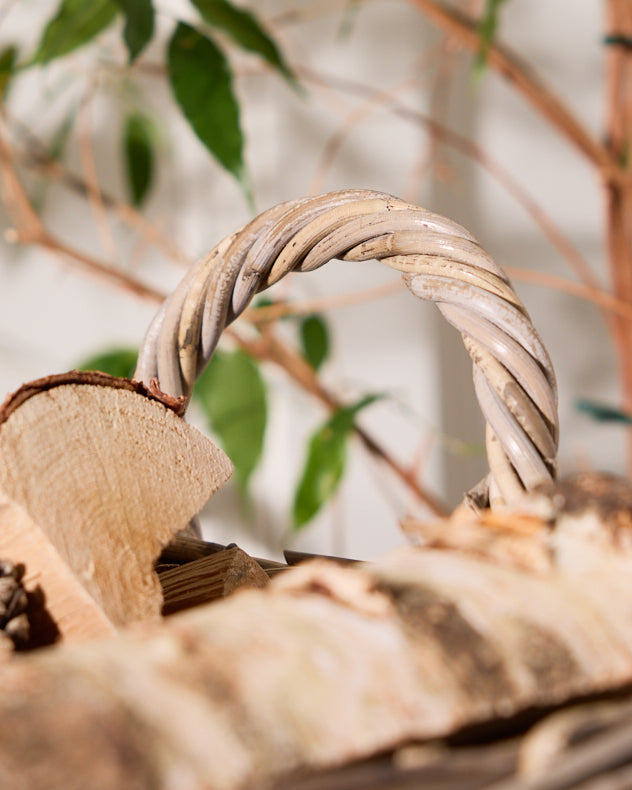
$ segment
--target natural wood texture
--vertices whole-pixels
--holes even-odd
[[[339,563],[344,565],[357,563],[357,560],[329,555],[320,555],[316,554],[291,550],[286,550],[283,552],[287,564],[291,566],[296,565],[311,559],[319,558],[328,560]]]
[[[615,295],[629,304],[632,304],[632,169],[630,165],[630,151],[632,144],[632,23],[632,8],[629,0],[606,0],[606,87],[607,107],[606,130],[606,148],[617,165],[617,169],[605,182],[607,213],[607,243],[612,285]],[[617,315],[615,320],[616,348],[622,385],[622,405],[627,412],[632,411],[632,323]],[[632,430],[627,430],[628,466],[632,471]]]
[[[260,787],[298,770],[332,767],[388,750],[404,742],[444,737],[462,728],[493,723],[504,732],[507,721],[530,710],[556,706],[571,699],[628,688],[632,682],[632,599],[629,594],[632,554],[617,533],[629,527],[604,527],[590,508],[581,513],[537,516],[542,503],[535,500],[523,518],[532,519],[529,529],[513,528],[509,514],[504,526],[463,522],[462,512],[444,524],[446,535],[464,530],[520,535],[535,543],[546,564],[504,561],[475,541],[477,550],[446,548],[404,548],[378,564],[349,566],[318,560],[287,570],[264,590],[248,590],[225,600],[172,617],[162,624],[146,624],[102,642],[68,646],[11,662],[0,669],[0,784],[8,787],[15,776],[30,790],[48,787],[124,787],[232,789]]]
[[[549,715],[522,734],[472,745],[462,736],[453,743],[407,745],[391,753],[323,772],[304,772],[274,785],[274,790],[580,790],[630,790],[632,775],[632,700],[624,695],[617,700],[593,702],[560,710]]]
[[[17,646],[21,647],[27,645],[29,638],[29,620],[27,611],[29,606],[29,600],[23,584],[24,567],[7,560],[0,560],[0,633],[2,645],[5,649],[7,638],[13,647]]]
[[[181,565],[235,546],[235,544],[225,545],[206,541],[193,536],[180,533],[164,549],[160,556],[159,565]],[[266,571],[288,567],[285,563],[256,557],[255,562]]]
[[[0,557],[25,565],[24,585],[28,594],[37,595],[40,590],[45,599],[42,604],[54,622],[60,636],[73,641],[82,641],[110,635],[115,631],[114,626],[102,609],[88,592],[35,521],[19,506],[0,491]],[[45,641],[56,638],[54,633]]]
[[[183,420],[161,400],[131,389],[125,381],[102,376],[97,384],[92,374],[74,374],[59,378],[54,386],[28,392],[28,398],[15,397],[7,403],[19,402],[0,423],[0,489],[7,499],[20,506],[50,544],[34,549],[42,540],[19,534],[14,539],[28,541],[16,551],[6,544],[2,548],[7,557],[23,563],[39,575],[55,553],[63,561],[59,573],[64,580],[71,571],[114,625],[161,616],[162,594],[153,566],[163,547],[186,525],[230,475],[233,466],[222,451]],[[45,595],[49,595],[43,576],[39,576]],[[91,634],[93,626],[85,624]]]
[[[234,546],[198,559],[180,566],[158,573],[164,598],[162,612],[166,615],[229,595],[240,588],[263,588],[270,582],[266,573],[256,561],[238,547]]]

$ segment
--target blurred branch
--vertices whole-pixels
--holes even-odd
[[[117,251],[100,188],[92,140],[91,104],[95,94],[96,86],[92,80],[88,85],[80,103],[77,120],[79,154],[84,175],[88,201],[94,217],[96,227],[106,256],[114,260],[117,255]]]
[[[562,292],[592,303],[596,306],[628,321],[632,321],[632,304],[616,297],[600,289],[571,281],[548,273],[527,269],[509,266],[503,266],[504,270],[512,279]]]
[[[429,115],[438,123],[445,125],[449,106],[451,89],[455,74],[457,62],[455,56],[458,44],[449,36],[444,36],[440,42],[435,60],[436,66],[435,76],[430,89]],[[448,159],[443,153],[440,136],[428,128],[429,136],[428,145],[411,168],[409,179],[409,185],[406,191],[411,197],[411,202],[416,202],[415,196],[420,193],[423,181],[433,171],[437,179],[441,179],[445,174],[453,172]]]
[[[607,149],[616,162],[620,175],[620,179],[610,179],[606,184],[606,237],[613,290],[619,297],[632,305],[632,170],[631,161],[632,139],[632,48],[615,43],[620,40],[632,40],[632,6],[629,0],[609,0],[606,4],[606,107]],[[629,322],[617,321],[615,328],[616,347],[623,394],[623,408],[628,412],[632,410],[632,326]],[[632,470],[632,430],[627,430],[628,469]]]
[[[619,178],[619,169],[616,160],[605,146],[595,139],[564,103],[532,70],[529,65],[517,55],[504,46],[494,43],[490,47],[487,53],[486,63],[511,83],[520,94],[594,165],[598,168],[606,179]],[[457,39],[467,49],[476,53],[480,46],[480,37],[477,27],[477,20],[468,17],[461,12],[433,0],[408,0],[411,4],[420,10],[426,18]]]
[[[8,234],[10,241],[25,244],[35,244],[61,258],[78,269],[137,296],[160,304],[166,296],[109,263],[102,262],[56,239],[46,228],[34,209],[21,183],[15,167],[15,156],[9,140],[5,122],[3,117],[0,121],[0,168],[3,184],[2,201],[15,226]],[[321,384],[313,370],[303,358],[275,337],[271,331],[264,332],[259,342],[248,341],[239,334],[230,329],[226,332],[241,347],[257,358],[273,362],[280,367],[303,389],[316,397],[332,411],[343,405]],[[408,472],[362,429],[356,426],[355,431],[365,447],[374,455],[384,461],[417,497],[436,515],[444,515],[447,509],[422,488],[412,474]]]
[[[287,316],[300,315],[308,315],[338,308],[359,304],[386,297],[405,290],[401,279],[378,286],[335,296],[308,300],[300,300],[250,308],[243,312],[242,317],[254,323],[272,322]]]
[[[600,285],[589,264],[568,238],[555,224],[548,215],[526,190],[502,165],[492,158],[477,144],[460,134],[446,127],[432,118],[393,99],[389,102],[389,111],[407,121],[425,126],[438,138],[474,160],[499,182],[528,214],[544,235],[582,281],[592,288],[600,290]],[[307,81],[327,87],[332,90],[338,90],[369,97],[378,93],[375,89],[364,84],[319,72],[306,68],[297,68],[299,75]]]
[[[53,179],[82,197],[89,198],[89,188],[85,180],[73,173],[51,156],[45,146],[29,128],[12,116],[9,122],[19,130],[21,148],[13,150],[15,155],[21,163]],[[123,222],[136,230],[147,241],[160,250],[169,259],[180,266],[189,266],[192,260],[140,212],[130,204],[120,200],[100,189],[100,196],[104,206]]]
[[[334,161],[340,150],[354,128],[364,121],[371,114],[382,107],[389,105],[401,91],[411,87],[411,80],[408,79],[386,90],[376,91],[359,106],[350,111],[342,124],[329,138],[325,144],[319,161],[316,167],[307,191],[310,196],[324,191],[324,184],[328,171],[332,168]]]
[[[239,343],[242,348],[258,358],[273,362],[282,368],[300,387],[314,396],[332,412],[340,409],[343,404],[324,387],[309,364],[291,348],[283,343],[271,332],[266,332],[258,341],[248,341],[231,331],[231,336]],[[364,429],[356,425],[353,430],[364,446],[372,455],[384,462],[429,511],[437,516],[445,515],[448,511],[445,505],[421,486],[415,477],[414,468],[408,471],[374,440]]]
[[[15,168],[15,159],[4,117],[0,111],[0,169],[3,184],[2,201],[7,213],[14,224],[14,228],[8,230],[5,236],[8,242],[27,244],[34,244],[61,258],[67,263],[82,271],[86,271],[106,283],[120,287],[140,297],[155,302],[160,302],[165,297],[160,292],[106,262],[99,261],[77,249],[61,241],[49,232],[34,209],[25,191]]]

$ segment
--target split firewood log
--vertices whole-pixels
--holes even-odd
[[[41,589],[48,612],[64,636],[80,639],[110,633],[114,627],[134,621],[160,617],[162,593],[153,565],[165,545],[186,525],[230,475],[233,466],[223,452],[180,417],[181,403],[137,383],[100,374],[71,372],[30,383],[8,398],[0,410],[0,556],[25,565],[27,590]]]
[[[35,521],[15,502],[9,499],[0,490],[0,557],[24,567],[23,585],[29,600],[29,619],[33,621],[28,642],[32,647],[54,642],[62,635],[68,639],[78,641],[105,636],[113,633],[115,628],[101,607],[87,591],[69,565],[64,561],[55,547]]]
[[[268,577],[257,561],[235,545],[185,564],[164,570],[159,575],[164,600],[162,612],[166,615],[229,595],[239,588],[246,587],[265,587],[268,583]]]
[[[157,623],[143,624],[104,641],[68,646],[13,660],[0,669],[0,785],[33,789],[48,787],[136,787],[232,790],[263,787],[301,770],[332,767],[388,750],[402,743],[440,738],[479,725],[502,727],[526,711],[545,710],[570,701],[628,688],[632,682],[632,555],[627,544],[625,519],[605,521],[594,507],[575,512],[544,511],[537,497],[514,522],[512,515],[474,518],[461,512],[442,524],[444,538],[441,545],[431,524],[425,545],[400,549],[380,563],[349,565],[317,560],[283,572],[263,590],[245,590],[217,603],[199,607]],[[466,535],[465,548],[454,545]]]

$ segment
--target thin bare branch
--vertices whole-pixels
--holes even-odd
[[[378,109],[390,103],[398,93],[411,87],[413,81],[408,79],[384,91],[377,91],[360,105],[349,112],[342,124],[326,142],[308,188],[308,194],[314,195],[324,191],[324,184],[328,173],[332,167],[334,161],[340,150],[352,131],[370,115]]]
[[[306,391],[313,395],[331,411],[339,409],[342,405],[322,384],[313,370],[303,358],[277,338],[271,331],[258,341],[249,341],[230,329],[225,331],[245,350],[260,359],[265,359],[278,365],[297,383]],[[415,477],[413,470],[407,470],[376,442],[368,433],[357,425],[353,430],[366,449],[373,455],[383,461],[430,512],[438,516],[445,515],[448,511],[445,505],[421,486]]]
[[[148,285],[137,278],[122,271],[105,262],[100,261],[71,246],[65,244],[46,232],[36,240],[18,239],[23,243],[35,243],[64,260],[68,264],[85,272],[105,283],[123,290],[158,305],[166,298],[166,294]]]
[[[284,317],[294,315],[308,315],[367,302],[387,297],[405,290],[404,284],[399,280],[379,286],[330,297],[292,302],[286,302],[258,307],[249,308],[242,314],[245,319],[253,323],[272,322]]]
[[[450,90],[455,74],[456,59],[454,55],[456,50],[455,43],[451,37],[447,36],[440,42],[436,57],[436,73],[430,91],[430,117],[434,118],[438,123],[445,124],[450,100]],[[419,195],[424,179],[433,170],[439,179],[444,171],[451,172],[450,164],[442,152],[441,141],[438,135],[429,130],[429,139],[425,149],[420,154],[416,162],[411,166],[408,180],[409,184],[405,190],[405,194],[411,202],[416,202],[415,196]]]
[[[35,211],[22,185],[14,165],[13,151],[6,132],[6,126],[3,119],[0,122],[0,167],[3,183],[3,203],[15,226],[6,233],[7,241],[25,244],[35,244],[63,259],[67,263],[103,281],[155,303],[159,303],[165,298],[163,294],[124,272],[117,269],[109,263],[99,261],[57,239],[48,231]]]
[[[92,140],[92,119],[91,108],[97,86],[94,82],[90,82],[80,104],[77,121],[78,133],[78,148],[86,185],[88,199],[94,218],[98,234],[107,257],[115,260],[117,256],[117,251],[109,221],[100,189]]]
[[[13,151],[24,165],[60,182],[63,186],[84,197],[88,197],[89,190],[86,182],[58,161],[52,158],[44,145],[31,130],[16,118],[10,117],[11,125],[19,130],[21,148]],[[148,242],[158,249],[169,259],[180,266],[190,266],[191,258],[163,233],[157,225],[149,220],[133,206],[100,189],[101,200],[107,209],[111,211],[123,222],[134,229]]]
[[[547,273],[518,267],[504,266],[503,268],[510,277],[516,280],[569,294],[588,302],[592,303],[596,306],[628,321],[632,321],[632,304],[622,300],[602,290]]]
[[[487,64],[510,82],[527,101],[580,151],[607,178],[619,176],[619,168],[607,148],[592,136],[586,128],[557,95],[536,75],[528,64],[507,48],[493,43],[487,53]],[[410,3],[421,11],[425,17],[451,35],[457,38],[464,47],[474,52],[478,51],[480,43],[476,20],[469,18],[456,9],[450,8],[435,0],[409,0]]]
[[[618,297],[632,304],[632,169],[630,165],[630,152],[632,145],[632,51],[629,47],[616,42],[632,40],[632,7],[629,0],[608,0],[606,23],[607,42],[606,101],[607,148],[617,163],[621,178],[609,180],[606,184],[607,245],[613,289]],[[632,409],[632,325],[618,321],[615,326],[619,372],[622,384],[623,406],[626,410]],[[632,430],[627,430],[628,467],[632,470]]]
[[[568,238],[553,222],[548,215],[520,183],[500,164],[478,145],[462,135],[440,124],[436,120],[393,99],[389,106],[391,112],[410,122],[424,125],[444,142],[459,150],[479,164],[499,182],[528,214],[544,235],[577,275],[586,285],[599,290],[600,285],[589,264]],[[299,72],[303,79],[336,89],[360,95],[370,96],[376,93],[375,89],[364,84],[317,72],[311,69],[301,68]]]

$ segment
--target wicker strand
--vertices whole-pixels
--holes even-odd
[[[196,380],[212,356],[223,329],[245,309],[255,295],[293,271],[311,271],[336,258],[349,261],[376,259],[401,272],[406,285],[416,297],[436,302],[444,317],[460,332],[474,366],[475,391],[487,423],[486,441],[490,473],[483,488],[494,505],[512,501],[519,492],[551,479],[555,474],[558,435],[556,379],[548,354],[505,273],[464,228],[447,219],[393,197],[374,191],[350,190],[287,202],[265,212],[239,231],[224,240],[203,260],[191,269],[151,322],[141,350],[135,376],[147,383],[155,376],[161,389],[171,395],[190,395]]]

